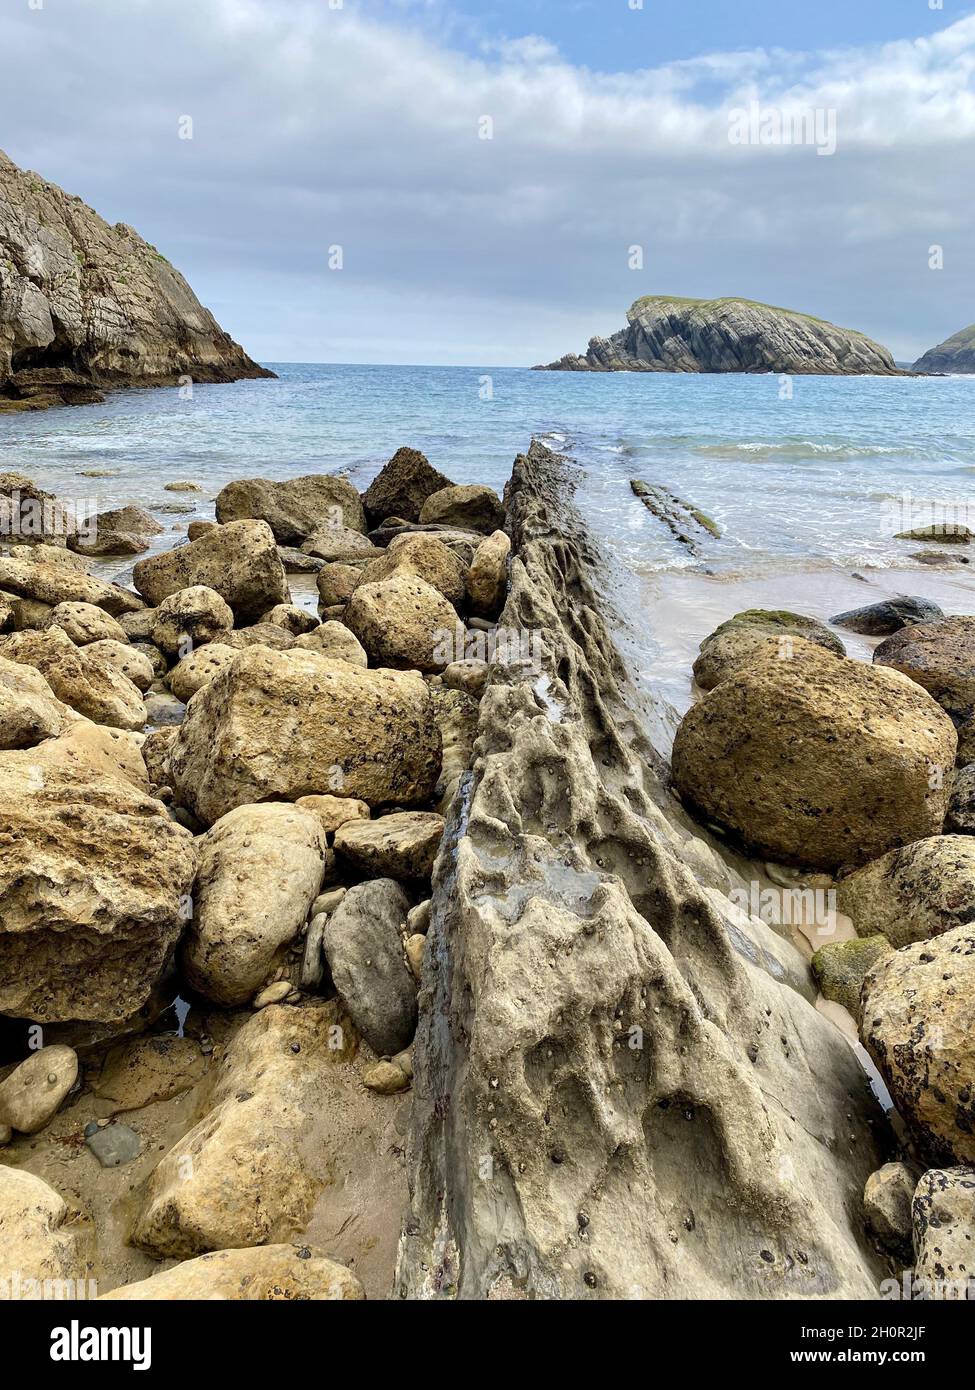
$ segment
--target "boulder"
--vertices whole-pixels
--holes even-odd
[[[0,1124],[25,1134],[35,1134],[44,1128],[56,1112],[74,1085],[78,1075],[78,1056],[71,1047],[55,1045],[41,1048],[18,1066],[0,1084]]]
[[[139,641],[151,641],[152,633],[156,618],[156,608],[143,607],[140,611],[121,615],[118,620],[128,640],[132,642]]]
[[[938,622],[915,624],[892,635],[876,648],[873,658],[875,665],[895,668],[927,690],[951,715],[960,720],[970,717],[975,709],[975,617],[951,617]]]
[[[237,806],[274,799],[287,800],[325,792],[361,799],[371,806],[421,806],[428,802],[440,771],[441,744],[429,693],[422,679],[413,673],[368,671],[306,651],[276,652],[253,646],[192,699],[174,745],[171,762],[174,784],[183,804],[208,826]]]
[[[956,735],[950,720],[924,692],[855,661],[805,652],[802,661],[763,660],[711,690],[684,717],[673,745],[673,781],[683,800],[707,822],[716,822],[773,862],[825,869],[864,863],[894,847],[939,833],[947,809],[949,773],[955,759]]]
[[[0,656],[0,749],[18,749],[29,748],[60,733],[71,713],[63,703],[57,699],[40,671]]]
[[[881,957],[867,974],[862,989],[862,1039],[881,1072],[897,1108],[912,1127],[923,1152],[936,1163],[975,1163],[975,931],[963,925],[927,941],[901,948]]]
[[[422,453],[412,448],[401,447],[385,465],[364,494],[363,500],[369,519],[375,524],[393,515],[409,522],[418,522],[423,504],[431,495],[451,486],[450,480],[436,470]]]
[[[89,1270],[85,1258],[86,1252],[80,1229],[61,1196],[39,1177],[25,1170],[0,1164],[0,1298],[11,1301],[86,1297]]]
[[[194,694],[229,666],[238,657],[238,651],[220,642],[211,642],[203,647],[189,653],[170,671],[167,680],[172,694],[181,702],[188,703]]]
[[[347,1268],[330,1260],[321,1250],[305,1245],[279,1244],[234,1250],[220,1250],[180,1263],[175,1267],[101,1296],[101,1301],[357,1301],[365,1298],[360,1282]]]
[[[199,843],[199,868],[194,891],[194,914],[181,951],[184,973],[191,987],[206,998],[223,1005],[239,1005],[248,1001],[281,961],[282,950],[290,946],[305,923],[322,884],[327,840],[317,816],[288,803],[239,806],[216,822]]]
[[[913,528],[900,533],[896,533],[894,538],[916,541],[934,541],[952,544],[964,544],[975,538],[975,534],[966,525],[953,523],[934,523],[929,525]]]
[[[329,795],[313,795],[299,798],[295,804],[299,808],[315,815],[326,835],[331,835],[348,822],[369,821],[371,812],[368,805],[360,800]]]
[[[156,676],[158,668],[146,651],[126,641],[110,639],[101,639],[88,645],[85,649],[86,658],[129,681],[143,694],[148,690]],[[166,664],[162,661],[163,670]]]
[[[344,860],[369,877],[414,880],[428,879],[432,873],[434,861],[443,835],[445,823],[442,816],[429,812],[401,812],[387,815],[375,820],[349,820],[335,831],[334,848]]]
[[[209,642],[221,640],[234,627],[234,613],[218,592],[204,585],[197,585],[176,592],[163,599],[155,610],[155,620],[152,627],[151,639],[158,648],[172,658],[182,658],[194,649]]]
[[[14,545],[26,546],[63,547],[67,539],[76,529],[76,518],[56,496],[40,488],[28,476],[13,472],[0,473],[0,532]]]
[[[143,741],[141,752],[146,769],[150,788],[171,787],[171,777],[169,769],[169,759],[172,746],[177,734],[176,725],[149,732]]]
[[[164,528],[151,514],[139,507],[130,505],[97,514],[92,534],[87,535],[74,534],[68,538],[69,549],[84,555],[133,555],[142,553],[149,549],[153,536],[163,533]]]
[[[252,1014],[233,1036],[219,1070],[206,1115],[162,1159],[149,1179],[144,1205],[136,1221],[132,1242],[156,1256],[184,1259],[212,1250],[271,1245],[305,1229],[317,1193],[336,1177],[331,1168],[339,1141],[331,1117],[343,1103],[340,1074],[354,1047],[355,1036],[334,1002],[301,1008],[273,1005]],[[308,1142],[319,1114],[329,1114],[328,1147]]]
[[[0,656],[40,671],[54,695],[66,705],[95,722],[119,729],[140,730],[146,721],[146,712],[140,691],[124,676],[88,654],[86,649],[76,647],[62,629],[56,627],[45,630],[17,633],[0,638]]]
[[[358,530],[337,526],[325,528],[315,533],[302,543],[301,550],[305,555],[326,563],[347,563],[364,562],[377,557],[383,552]]]
[[[455,610],[439,592],[421,579],[397,575],[380,583],[359,584],[347,607],[344,621],[363,646],[372,664],[397,669],[415,669],[425,672],[439,671],[453,659],[450,648],[458,623]]]
[[[154,681],[165,677],[169,668],[169,664],[164,654],[150,641],[132,641],[130,645],[131,651],[144,659],[152,670]],[[138,685],[138,680],[132,682]]]
[[[3,631],[21,631],[47,627],[53,605],[5,594],[3,598],[4,605],[9,614],[9,619],[3,622]]]
[[[364,668],[368,667],[368,657],[362,645],[343,623],[336,621],[328,621],[295,639],[294,648],[316,653],[331,660],[340,661]]]
[[[243,650],[251,646],[260,645],[279,651],[289,650],[297,641],[289,631],[276,625],[263,622],[222,634],[219,639],[221,643],[235,650]]]
[[[969,763],[958,768],[953,779],[949,807],[945,823],[945,831],[958,834],[975,834],[975,763]],[[958,747],[961,748],[961,733]]]
[[[171,551],[139,561],[132,570],[135,587],[151,605],[159,606],[165,598],[182,590],[201,585],[215,590],[232,608],[238,621],[243,623],[255,621],[276,604],[289,602],[286,576],[277,553],[271,528],[263,521],[243,520],[229,523],[206,532],[198,539]]]
[[[323,947],[336,990],[359,1032],[379,1056],[391,1056],[411,1045],[417,1024],[416,984],[404,958],[401,932],[410,904],[400,885],[390,880],[380,879],[352,887],[324,926]]]
[[[207,520],[196,520],[189,523],[187,527],[187,536],[190,541],[196,540],[209,532],[215,531],[218,527],[219,523]]]
[[[890,852],[839,881],[837,888],[838,909],[851,918],[860,936],[882,935],[896,948],[923,941],[969,923],[975,915],[975,840],[963,835],[941,835],[921,840]]]
[[[237,480],[225,486],[214,499],[217,522],[225,523],[248,519],[264,521],[269,525],[278,543],[287,546],[299,545],[309,537],[331,526],[343,527],[362,532],[366,529],[365,513],[356,489],[346,479],[324,474],[312,474],[281,482],[262,479]]]
[[[833,624],[865,636],[887,636],[910,626],[944,619],[944,614],[937,604],[918,596],[896,596],[870,605],[838,614],[830,620]]]
[[[881,1246],[906,1262],[910,1262],[912,1251],[912,1203],[917,1182],[917,1173],[904,1162],[889,1162],[868,1177],[864,1192],[864,1215],[868,1228]]]
[[[699,656],[694,663],[694,679],[701,689],[710,690],[723,681],[749,668],[762,659],[803,660],[810,644],[839,656],[846,655],[842,643],[818,620],[785,611],[763,610],[746,610],[723,623],[701,643]]]
[[[91,604],[116,617],[126,613],[138,611],[144,606],[138,597],[117,585],[106,583],[69,564],[33,558],[23,558],[19,555],[15,558],[0,556],[0,590],[11,592],[27,599],[54,606],[64,602],[75,602]]]
[[[491,488],[481,485],[447,486],[428,497],[422,506],[419,519],[422,524],[435,523],[456,529],[472,531],[489,535],[504,528],[505,514],[501,501]]]
[[[393,577],[417,578],[424,581],[437,591],[456,609],[463,607],[466,600],[468,568],[458,556],[433,535],[414,533],[400,536],[393,540],[385,552],[365,566],[361,574],[360,585],[376,584]],[[321,594],[321,579],[319,575],[319,590]]]
[[[335,562],[324,565],[319,571],[316,580],[321,607],[333,607],[347,603],[351,597],[362,576],[362,567],[346,563]]]
[[[476,615],[487,618],[494,618],[498,616],[503,606],[508,584],[508,560],[511,548],[510,541],[504,531],[499,530],[494,532],[478,546],[473,558],[467,578],[467,586],[471,612]]]
[[[929,1301],[975,1301],[975,1167],[953,1167],[928,1170],[919,1180],[913,1200],[912,1219],[915,1260],[913,1297],[923,1297]]]
[[[811,965],[812,971],[821,992],[826,999],[839,1004],[846,1009],[858,1024],[861,1016],[860,996],[864,978],[876,961],[892,949],[890,942],[882,934],[857,939],[828,943],[819,948],[812,957]]]
[[[446,688],[464,693],[476,699],[480,698],[486,685],[490,668],[486,660],[466,659],[465,660],[453,662],[444,668],[441,679]]]
[[[47,625],[60,627],[76,646],[83,647],[101,640],[127,641],[126,632],[111,615],[94,605],[86,603],[65,602],[57,605],[52,609],[48,617]]]
[[[0,1012],[43,1023],[87,1020],[108,1023],[128,1018],[145,1003],[164,970],[188,919],[187,902],[196,868],[193,836],[170,820],[163,805],[125,777],[121,766],[95,742],[69,736],[50,740],[32,750],[0,753]]]
[[[294,604],[278,604],[262,617],[258,626],[269,625],[278,627],[295,636],[307,633],[319,625],[315,616]]]

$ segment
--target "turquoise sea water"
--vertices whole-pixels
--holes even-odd
[[[167,526],[181,532],[194,516],[212,516],[212,497],[229,479],[258,475],[281,478],[312,471],[345,471],[362,487],[401,443],[418,447],[452,479],[503,486],[515,455],[537,434],[574,457],[586,472],[580,499],[590,521],[631,565],[650,570],[706,565],[718,574],[745,576],[790,568],[897,565],[919,546],[891,538],[912,521],[966,518],[975,530],[975,379],[794,378],[790,388],[777,377],[535,373],[528,370],[275,364],[280,380],[195,387],[188,401],[175,389],[117,393],[103,404],[0,418],[0,471],[21,471],[64,497],[96,500],[101,508],[132,501],[156,511]],[[715,517],[724,534],[695,562],[635,499],[628,487],[633,476],[661,484]],[[166,493],[164,483],[185,478],[201,484],[201,494]]]

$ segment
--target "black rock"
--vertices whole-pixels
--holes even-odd
[[[867,636],[887,636],[908,626],[942,619],[945,615],[936,604],[923,598],[914,596],[899,596],[840,614],[830,619],[833,624]]]

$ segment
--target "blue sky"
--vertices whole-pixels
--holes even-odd
[[[324,0],[50,0],[39,9],[8,0],[0,8],[0,145],[14,161],[78,194],[111,222],[129,222],[179,267],[229,332],[260,360],[528,365],[557,358],[623,326],[627,307],[641,294],[737,295],[796,308],[866,332],[907,361],[975,319],[975,6],[911,0],[646,0],[642,11],[618,0],[350,0],[335,10]],[[836,143],[828,158],[810,143],[735,144],[730,134],[735,113],[753,106],[786,123],[816,112],[836,121]],[[179,138],[188,115],[193,138]]]

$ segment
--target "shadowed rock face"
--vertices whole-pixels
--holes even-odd
[[[223,382],[274,375],[254,363],[199,302],[186,282],[161,254],[123,223],[111,227],[86,204],[32,172],[19,170],[0,150],[0,409],[35,409],[101,399],[101,387],[171,385],[184,375],[198,382]]]
[[[877,1290],[874,1259],[849,1214],[858,1211],[864,1182],[880,1163],[874,1129],[883,1123],[848,1044],[816,1010],[806,964],[787,942],[731,907],[732,871],[683,822],[640,725],[637,700],[603,619],[589,575],[596,558],[570,505],[555,456],[537,446],[516,464],[507,499],[515,555],[503,627],[544,632],[543,671],[495,667],[481,704],[476,763],[460,789],[436,870],[431,925],[425,952],[416,1060],[411,1206],[400,1248],[397,1292],[406,1297],[518,1298],[869,1297]]]
[[[914,365],[913,370],[917,372],[960,374],[975,374],[975,325],[970,325],[935,347],[927,351]]]
[[[628,327],[608,339],[593,337],[585,356],[569,355],[539,370],[692,372],[711,373],[731,372],[842,375],[875,374],[892,376],[909,374],[898,368],[888,350],[861,334],[806,315],[742,299],[697,300],[650,295],[635,302],[628,312]]]

